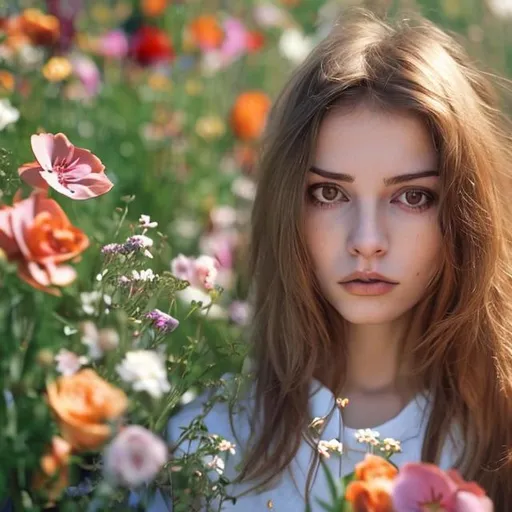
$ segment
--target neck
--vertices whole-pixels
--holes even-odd
[[[405,336],[418,336],[417,326],[411,325],[411,315],[406,315],[392,322],[385,324],[369,324],[363,325],[357,324],[346,324],[345,335],[345,340],[348,351],[347,370],[344,391],[347,395],[357,393],[372,395],[378,395],[384,393],[397,393],[402,394],[404,390],[411,389],[411,379],[408,362],[402,359],[401,349]]]

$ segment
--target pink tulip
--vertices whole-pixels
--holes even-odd
[[[94,60],[85,55],[76,55],[71,58],[71,62],[73,67],[73,72],[80,81],[89,97],[94,97],[99,93],[101,86],[101,74]]]
[[[465,482],[454,470],[446,473],[433,464],[415,463],[408,463],[403,466],[395,480],[392,491],[393,505],[395,512],[406,512],[436,510],[442,510],[446,512],[492,512],[493,506],[491,501],[477,484]]]
[[[37,160],[23,165],[18,170],[20,177],[30,185],[38,189],[46,189],[50,187],[62,194],[76,200],[83,200],[105,194],[114,186],[104,172],[104,166],[99,158],[86,149],[75,147],[63,133],[57,134],[48,134],[32,135],[31,144],[33,152]]]

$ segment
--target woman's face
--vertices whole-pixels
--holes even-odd
[[[412,309],[423,298],[427,285],[440,266],[442,238],[437,218],[439,186],[437,155],[428,131],[421,121],[413,115],[380,111],[362,105],[347,112],[340,111],[329,113],[323,120],[318,137],[313,167],[308,173],[306,188],[305,230],[308,248],[322,293],[346,321],[356,324],[380,324],[396,320]],[[379,273],[381,279],[392,283],[375,282],[367,272]],[[359,271],[361,275],[349,276]]]

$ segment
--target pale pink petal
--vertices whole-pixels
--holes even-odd
[[[465,491],[460,491],[456,493],[455,499],[454,512],[493,512],[493,504],[489,497],[485,496],[478,496],[472,493]]]
[[[35,263],[29,263],[29,264],[25,261],[19,263],[18,268],[18,273],[21,279],[22,279],[35,288],[56,296],[60,296],[61,294],[60,290],[57,288],[42,284],[34,278],[31,271],[35,273],[37,277],[40,281],[47,282],[49,281],[48,276],[45,277],[40,273],[45,271],[43,268]],[[31,265],[31,270],[29,270],[28,265]]]
[[[74,147],[73,160],[78,159],[78,164],[86,164],[90,167],[92,172],[97,173],[104,172],[105,168],[100,159],[89,150],[82,148]]]
[[[48,185],[46,181],[42,178],[40,174],[43,169],[42,168],[37,161],[34,161],[23,165],[18,168],[18,172],[21,179],[31,186],[38,189],[47,189]]]
[[[403,466],[394,482],[392,493],[392,499],[395,512],[408,512],[419,509],[423,504],[438,504],[448,510],[448,505],[456,489],[456,485],[452,481],[441,469],[436,466],[431,464],[413,463],[408,463]]]
[[[66,183],[75,182],[81,180],[87,176],[92,173],[92,169],[88,164],[84,163],[80,163],[76,165],[72,165],[64,172],[63,177]]]
[[[40,174],[43,180],[52,188],[58,192],[70,198],[74,198],[74,195],[67,187],[60,183],[58,173],[51,171],[47,171],[43,170]]]
[[[42,286],[49,286],[51,283],[49,275],[46,271],[45,267],[33,261],[26,262],[26,267],[30,276],[32,277],[32,279]]]
[[[76,278],[77,274],[76,270],[72,267],[68,265],[56,265],[52,263],[46,263],[46,269],[48,273],[51,284],[59,287],[67,286],[73,282]]]
[[[41,166],[44,170],[51,170],[56,160],[63,161],[67,161],[73,149],[73,146],[64,134],[58,133],[57,135],[47,134],[32,135],[31,140],[31,144],[34,155]]]
[[[25,241],[25,231],[27,227],[31,225],[34,219],[36,206],[37,194],[30,195],[30,197],[15,204],[10,217],[12,230],[13,235],[17,245],[24,257],[29,260],[31,259],[31,252]]]
[[[102,195],[110,191],[113,186],[113,184],[104,173],[95,173],[87,176],[78,183],[70,183],[69,188],[72,193],[71,197],[76,200],[84,200]]]

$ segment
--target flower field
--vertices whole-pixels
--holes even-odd
[[[245,268],[251,206],[256,187],[258,149],[271,103],[290,73],[328,31],[336,14],[357,4],[382,12],[403,8],[418,9],[439,24],[463,36],[468,51],[491,72],[512,76],[512,0],[330,0],[0,0],[0,373],[0,509],[36,511],[59,504],[59,510],[128,510],[129,490],[150,482],[166,492],[173,484],[177,494],[176,512],[189,510],[198,495],[217,502],[224,499],[222,473],[224,458],[237,448],[229,441],[205,433],[199,420],[188,435],[200,440],[201,448],[186,460],[170,459],[164,433],[169,418],[206,388],[217,388],[224,397],[232,392],[224,374],[242,375],[246,370],[245,334],[251,315],[249,285]]]

